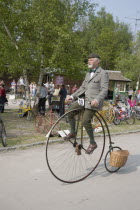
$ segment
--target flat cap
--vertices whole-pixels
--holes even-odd
[[[100,56],[98,54],[92,53],[88,56],[88,59],[92,58],[96,58],[100,59]]]

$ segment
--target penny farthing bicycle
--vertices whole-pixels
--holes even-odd
[[[69,111],[58,119],[52,127],[49,132],[47,136],[46,153],[46,160],[49,168],[54,177],[63,182],[68,183],[73,183],[81,181],[90,175],[97,167],[100,162],[104,152],[105,147],[106,137],[107,136],[109,137],[109,149],[105,156],[104,162],[106,170],[112,173],[118,171],[121,167],[114,167],[110,165],[110,156],[112,151],[117,150],[121,150],[121,148],[113,145],[114,144],[111,140],[111,136],[106,122],[100,113],[98,112],[95,114],[94,119],[99,122],[102,128],[102,135],[95,136],[95,141],[97,142],[98,148],[90,155],[85,152],[89,144],[89,139],[85,130],[82,123],[83,109],[75,109],[70,111]],[[64,137],[70,132],[70,125],[68,121],[70,113],[75,113],[75,117],[76,137],[67,141],[64,141]],[[56,135],[52,137],[51,133],[55,130]],[[106,135],[106,131],[107,133],[108,135]]]

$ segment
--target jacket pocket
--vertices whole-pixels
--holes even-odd
[[[98,77],[94,79],[93,82],[95,83],[99,83],[100,81],[100,77]]]

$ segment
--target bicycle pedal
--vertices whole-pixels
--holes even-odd
[[[81,155],[81,149],[78,144],[77,144],[75,148],[75,153],[76,151],[77,155]]]
[[[93,152],[93,151],[89,153],[85,152],[87,155],[91,155]]]

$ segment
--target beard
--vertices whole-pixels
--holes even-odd
[[[93,64],[88,64],[88,68],[91,69],[93,68]]]

